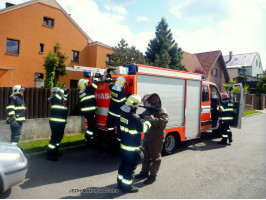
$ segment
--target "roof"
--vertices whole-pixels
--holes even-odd
[[[217,60],[221,53],[221,52],[219,49],[218,51],[214,51],[208,52],[197,53],[195,54],[199,60],[202,66],[203,66],[207,73],[210,71]]]
[[[228,82],[230,80],[228,72],[226,68],[226,64],[225,64],[221,50],[216,50],[218,51],[214,51],[198,53],[195,54],[199,60],[201,64],[206,71],[208,74],[218,60],[221,64],[222,70],[223,70],[226,82]]]
[[[190,72],[198,72],[196,73],[203,72],[205,74],[206,72],[204,68],[203,68],[196,55],[189,53],[184,51],[183,56],[183,60],[182,58],[181,64],[184,65],[186,70]]]
[[[98,41],[94,41],[96,42],[89,43],[89,46],[98,45],[111,49],[112,49],[112,47],[106,44],[102,43]]]
[[[230,61],[230,55],[223,56],[225,63],[227,67],[232,66],[252,66],[253,63],[255,59],[258,54],[259,53],[256,52],[252,53],[238,54],[232,55],[232,59]]]
[[[0,15],[10,11],[14,10],[27,6],[31,5],[35,3],[41,3],[55,8],[60,9],[71,22],[80,30],[82,34],[84,34],[87,38],[89,42],[89,43],[94,41],[81,29],[81,28],[69,15],[60,5],[56,0],[33,0],[29,1],[19,4],[2,9],[0,9]]]

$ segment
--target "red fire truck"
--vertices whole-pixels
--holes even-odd
[[[120,76],[124,76],[126,79],[126,85],[125,89],[127,96],[133,94],[137,94],[142,97],[148,93],[157,93],[160,97],[163,105],[169,114],[169,121],[165,130],[166,138],[164,145],[163,152],[166,154],[171,154],[177,145],[181,142],[192,139],[199,138],[203,132],[210,130],[219,130],[219,123],[216,106],[221,103],[221,95],[216,85],[210,82],[204,81],[201,74],[192,73],[156,67],[141,65],[129,64],[124,72],[121,67],[111,69],[111,73],[113,78]],[[98,108],[96,112],[96,120],[97,134],[102,134],[107,131],[106,125],[106,121],[110,99],[110,93],[108,85],[106,82],[101,82],[95,92]],[[244,112],[243,93],[242,84],[235,84],[228,91],[230,97],[233,101],[236,115],[232,127],[241,128],[241,119]],[[145,109],[141,107],[137,111],[140,115]],[[101,74],[107,73],[106,71]]]

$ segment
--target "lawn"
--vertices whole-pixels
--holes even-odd
[[[263,113],[261,111],[253,110],[249,110],[244,112],[244,116],[255,114],[259,113]]]
[[[23,152],[26,154],[31,153],[43,151],[46,151],[50,138],[45,139],[29,140],[19,142],[18,146],[22,148],[23,148]],[[62,140],[60,144],[60,147],[67,147],[79,145],[84,144],[84,134],[75,134],[73,135],[65,135]]]

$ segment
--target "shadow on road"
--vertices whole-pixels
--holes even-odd
[[[46,160],[46,154],[44,153],[28,157],[28,171],[26,175],[26,181],[22,184],[20,186],[22,189],[31,188],[53,183],[58,183],[70,180],[73,180],[110,172],[117,170],[119,165],[120,161],[118,154],[108,154],[100,151],[93,147],[91,148],[87,146],[84,146],[73,149],[65,150],[63,156],[59,157],[59,161],[50,161]]]
[[[84,146],[70,150],[65,150],[63,157],[59,157],[59,161],[55,162],[46,160],[46,154],[40,154],[28,157],[28,172],[26,176],[26,181],[19,186],[23,189],[32,188],[49,184],[56,183],[83,178],[91,176],[117,171],[120,163],[120,159],[118,153],[106,154],[108,153],[101,152],[96,148],[93,147],[91,148],[87,146]],[[211,150],[219,148],[225,148],[225,146],[219,145],[217,143],[219,137],[215,136],[214,134],[208,133],[204,133],[202,137],[198,139],[187,141],[182,143],[181,147],[179,147],[175,153],[181,152],[187,150],[200,151],[204,151]],[[116,193],[99,193],[90,193],[82,192],[80,197],[97,198],[102,198],[109,197],[114,198],[118,196],[121,196],[122,192]],[[106,188],[115,188],[117,184],[99,188],[93,188],[95,189],[102,190]],[[142,187],[142,183],[137,183],[136,187],[140,184]]]
[[[81,194],[78,196],[69,196],[61,198],[63,199],[112,199],[120,197],[126,194],[126,193],[119,189],[118,190],[117,184],[114,184],[110,185],[102,187],[91,187],[84,189],[81,191],[73,191],[74,193],[76,192]],[[141,191],[141,188],[145,186],[143,183],[144,182],[136,182],[135,181],[134,186],[139,188]]]
[[[203,132],[201,138],[199,138],[183,142],[181,144],[174,153],[176,153],[188,150],[199,151],[205,151],[217,149],[224,148],[226,148],[226,145],[221,145],[216,143],[221,140],[221,137],[218,136],[210,132]]]

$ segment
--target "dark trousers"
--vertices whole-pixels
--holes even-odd
[[[18,143],[19,141],[22,130],[22,128],[23,122],[17,122],[17,126],[14,126],[10,124],[11,134],[11,142],[14,143]]]
[[[50,144],[56,147],[57,147],[57,143],[58,145],[61,141],[64,135],[64,131],[65,129],[66,123],[54,122],[48,122],[50,123],[51,133],[52,131],[51,138],[49,145]]]
[[[118,177],[117,179],[118,185],[124,189],[127,189],[132,187],[134,176],[135,176],[134,171],[135,170],[140,159],[140,156],[139,151],[127,151],[123,149],[121,149],[120,153],[121,159],[121,163],[118,170]]]
[[[93,137],[95,129],[95,113],[93,112],[94,113],[90,113],[84,116],[87,120],[87,126],[88,124],[87,130],[85,134],[85,139],[87,139],[88,140],[92,138],[90,137]]]
[[[230,128],[230,124],[232,123],[226,121],[222,121],[220,125],[221,125],[222,135],[222,142],[227,142],[228,139],[232,139],[232,133]]]
[[[116,138],[121,138],[116,134],[115,133],[115,126],[116,124],[118,134],[120,131],[119,132],[120,124],[119,126],[120,122],[120,118],[112,115],[108,113],[107,119],[106,124],[107,122],[108,133],[108,137],[111,142],[116,142]]]
[[[157,140],[156,142],[152,143],[150,143],[146,141],[143,142],[144,153],[144,157],[142,163],[142,171],[146,173],[150,173],[150,175],[155,176],[157,176],[161,163],[161,153],[163,146],[163,140]]]

